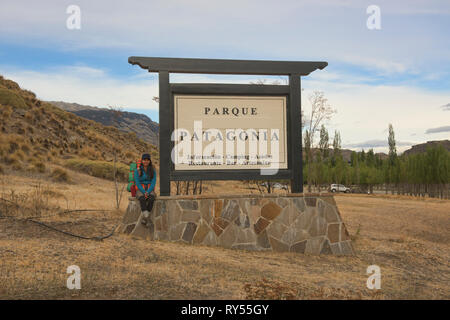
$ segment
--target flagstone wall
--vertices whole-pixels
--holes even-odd
[[[147,225],[141,223],[142,216],[138,199],[130,197],[128,207],[118,231],[143,239],[175,241],[198,245],[217,246],[234,249],[286,251],[316,255],[323,254],[350,255],[354,253],[349,235],[344,224],[332,194],[272,194],[230,195],[217,195],[161,196],[156,200]]]

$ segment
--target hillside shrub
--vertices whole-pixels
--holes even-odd
[[[33,171],[40,172],[40,173],[44,173],[46,169],[46,167],[44,163],[42,162],[35,162],[33,165]]]
[[[10,117],[12,113],[12,108],[9,106],[0,105],[1,114],[3,119],[4,120],[8,120]]]
[[[19,163],[19,157],[15,154],[11,154],[13,155],[7,155],[3,157],[4,164],[5,163],[9,165],[13,165]]]
[[[51,176],[54,181],[61,182],[69,182],[70,180],[69,174],[68,174],[66,170],[60,168],[56,168],[52,171]]]
[[[12,169],[18,171],[22,169],[23,168],[21,163],[20,162],[16,162],[12,164]]]
[[[12,90],[1,87],[0,88],[0,104],[7,106],[10,106],[14,108],[25,109],[29,109],[29,108],[23,98]]]
[[[96,150],[96,149],[89,146],[83,146],[83,147],[80,152],[80,156],[92,160],[97,160],[102,157],[100,152]]]
[[[68,159],[65,163],[66,167],[76,171],[81,172],[88,174],[92,176],[110,180],[113,180],[113,169],[114,167],[113,162],[102,161],[82,159]],[[121,181],[126,182],[128,178],[129,168],[128,166],[122,163],[116,163],[116,165],[118,180]]]

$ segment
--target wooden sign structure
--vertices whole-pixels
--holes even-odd
[[[149,57],[129,57],[128,62],[134,65],[138,65],[142,68],[159,74],[159,111],[160,195],[166,196],[170,195],[170,182],[183,180],[260,180],[289,179],[291,183],[291,193],[303,193],[302,154],[301,109],[301,88],[300,77],[305,76],[316,70],[325,68],[328,64],[327,62],[293,61],[232,60],[218,59],[159,58]],[[280,169],[273,175],[261,175],[259,169],[207,169],[200,167],[196,170],[175,170],[175,166],[171,159],[171,155],[174,145],[171,136],[175,128],[174,97],[190,95],[196,97],[202,96],[210,98],[227,97],[233,97],[238,100],[242,97],[258,97],[262,100],[266,97],[285,97],[286,105],[286,138],[286,149],[282,152],[286,153],[287,166]],[[289,85],[221,84],[211,84],[169,83],[169,73],[215,74],[258,75],[284,75],[289,77]]]

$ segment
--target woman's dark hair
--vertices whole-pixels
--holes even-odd
[[[147,166],[147,170],[146,174],[151,178],[149,179],[153,179],[154,172],[154,168],[151,160],[150,159],[150,163],[148,167]],[[142,162],[141,164],[138,171],[139,171],[139,177],[142,177],[143,171],[144,168]]]

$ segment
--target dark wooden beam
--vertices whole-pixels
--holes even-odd
[[[328,64],[327,62],[317,61],[281,61],[259,60],[239,60],[215,59],[170,58],[146,57],[137,57],[133,56],[128,59],[129,64],[137,65],[151,72],[167,71],[170,73],[193,73],[216,74],[244,74],[267,75],[286,75],[295,74],[303,76],[307,75],[316,70],[325,68]]]
[[[302,158],[301,117],[301,103],[300,74],[289,75],[289,84],[290,88],[289,101],[289,110],[290,132],[288,133],[290,136],[290,142],[288,156],[289,154],[290,167],[292,171],[291,188],[291,193],[296,193],[303,192],[302,163]]]
[[[169,177],[171,160],[171,148],[170,150],[171,133],[169,124],[172,120],[170,113],[170,94],[169,73],[166,71],[159,71],[159,121],[160,125],[159,136],[160,171],[159,174],[160,196],[170,196],[170,181]]]
[[[207,84],[199,83],[201,84],[179,83],[171,83],[171,92],[175,94],[222,94],[245,95],[288,95],[290,91],[289,86],[285,85],[258,85],[236,84]]]
[[[273,175],[261,175],[259,169],[248,169],[238,170],[227,169],[223,170],[179,170],[171,172],[170,176],[170,180],[176,181],[191,180],[266,180],[291,179],[291,170],[287,169],[280,169],[277,174]]]

